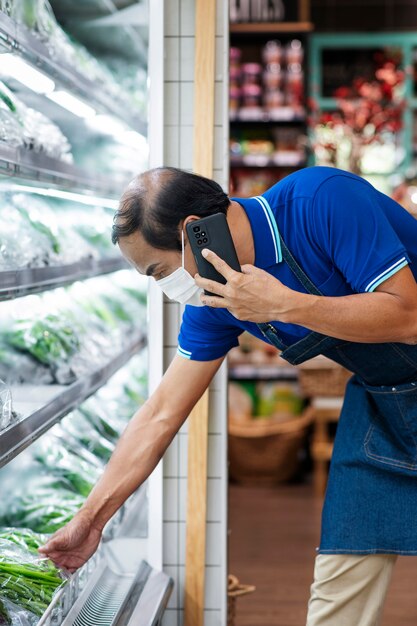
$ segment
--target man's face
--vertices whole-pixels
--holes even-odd
[[[168,276],[181,266],[181,252],[172,250],[161,250],[153,247],[148,243],[144,239],[139,231],[127,237],[122,237],[119,242],[119,246],[123,255],[132,266],[141,274],[152,276],[155,280],[159,280]],[[196,273],[197,269],[194,258],[185,232],[184,236],[185,250],[184,258],[185,264],[185,268],[193,277]]]

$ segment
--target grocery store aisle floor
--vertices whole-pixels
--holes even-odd
[[[319,543],[321,503],[313,494],[310,485],[296,484],[274,488],[230,486],[229,497],[229,572],[237,575],[242,582],[256,584],[257,591],[249,596],[238,599],[236,626],[305,626],[306,609],[313,572],[315,548]],[[386,602],[382,626],[415,626],[417,622],[417,557],[399,557],[396,566]]]

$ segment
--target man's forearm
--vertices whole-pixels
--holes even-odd
[[[332,297],[318,296],[293,292],[292,303],[283,321],[303,326],[320,333],[354,342],[367,343],[390,342],[417,343],[417,311],[412,309],[405,309],[400,299],[388,293],[380,292],[353,294],[348,296]]]
[[[128,497],[143,483],[155,468],[175,434],[175,430],[169,420],[148,401],[138,411],[132,419],[121,437],[113,454],[102,476],[83,506],[82,511],[88,514],[93,524],[102,528]]]

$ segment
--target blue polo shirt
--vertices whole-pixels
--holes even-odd
[[[343,296],[356,293],[372,292],[384,281],[408,264],[417,280],[417,221],[397,203],[374,188],[365,180],[351,173],[329,167],[313,167],[300,170],[281,180],[262,195],[248,199],[232,198],[242,206],[249,219],[254,239],[255,255],[254,265],[268,272],[290,288],[300,292],[306,291],[282,258],[279,234],[303,270],[325,296]],[[179,336],[178,354],[186,358],[203,361],[216,359],[223,356],[238,343],[238,336],[244,331],[266,340],[255,323],[237,320],[228,310],[186,305]],[[284,342],[289,346],[311,331],[302,326],[271,320]]]

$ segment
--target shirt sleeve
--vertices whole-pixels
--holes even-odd
[[[380,202],[380,194],[368,183],[352,176],[334,175],[321,184],[314,197],[312,213],[316,240],[321,249],[331,260],[333,264],[343,275],[355,292],[372,292],[383,282],[410,262],[406,249],[386,216]]]
[[[234,325],[225,311],[208,307],[198,307],[186,305],[183,316],[178,339],[178,346],[177,353],[184,358],[200,361],[208,361],[217,359],[226,355],[231,348],[238,345],[238,337],[244,331],[238,325]]]

